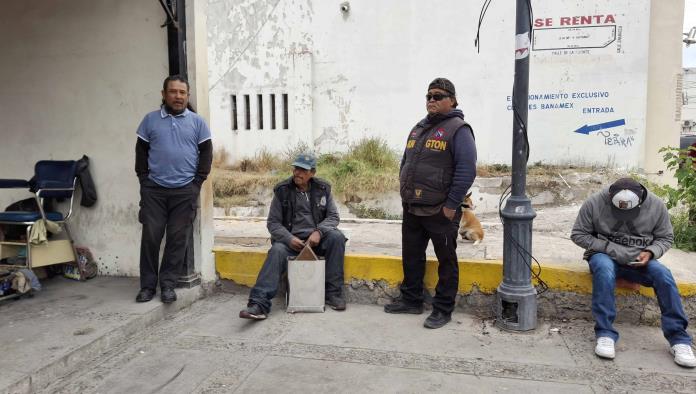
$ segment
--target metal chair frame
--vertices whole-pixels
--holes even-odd
[[[73,207],[77,178],[77,176],[73,176],[73,184],[71,188],[47,188],[39,189],[33,194],[38,206],[41,218],[37,220],[47,220],[43,205],[44,197],[40,197],[43,193],[57,191],[70,191],[70,199],[69,210],[62,220],[55,220],[53,221],[61,226],[66,233],[67,238],[70,242],[75,262],[78,263],[78,256],[72,236],[66,222],[71,216],[73,212]],[[30,240],[31,229],[35,222],[33,221],[20,222],[16,221],[6,221],[0,220],[0,224],[11,225],[26,225],[26,265],[2,265],[6,267],[19,268],[32,268],[31,253],[32,246]]]

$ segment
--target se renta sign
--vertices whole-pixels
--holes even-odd
[[[636,158],[641,156],[645,132],[645,114],[647,103],[647,75],[650,9],[650,0],[591,0],[581,1],[560,0],[552,2],[535,2],[533,27],[530,46],[529,127],[532,161],[536,152],[543,160],[544,152],[563,152],[568,161],[604,163],[610,160],[619,166],[631,167],[639,164]],[[505,106],[509,112],[512,108],[511,97],[507,95]]]

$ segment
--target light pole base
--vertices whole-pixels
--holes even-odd
[[[537,294],[535,289],[531,286],[523,288],[510,288],[503,283],[498,286],[496,298],[496,325],[503,329],[513,331],[527,331],[536,329],[537,325]]]

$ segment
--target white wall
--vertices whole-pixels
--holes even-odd
[[[187,44],[186,42],[189,81],[191,86],[191,101],[199,115],[209,120],[209,111],[207,45],[207,0],[189,0],[186,4],[187,26]],[[200,198],[200,209],[194,227],[194,241],[195,271],[200,273],[203,282],[210,282],[216,279],[215,263],[212,251],[214,240],[213,207],[213,197],[211,181],[203,183]]]
[[[676,180],[666,166],[659,151],[661,147],[670,146],[679,146],[679,137],[681,129],[682,91],[682,41],[675,39],[681,32],[681,24],[684,14],[684,0],[663,0],[653,2],[651,7],[649,53],[646,129],[646,136],[643,155],[643,167],[646,173],[652,181],[676,183]]]
[[[280,152],[302,140],[324,152],[344,149],[362,137],[382,136],[395,150],[402,151],[406,134],[424,113],[424,96],[429,81],[438,76],[448,77],[456,84],[461,107],[475,130],[480,162],[510,162],[512,112],[508,109],[514,66],[514,4],[492,2],[481,29],[481,53],[473,46],[481,2],[445,0],[352,0],[349,14],[341,13],[338,1],[280,0],[239,0],[222,2],[209,0],[209,37],[211,124],[217,140],[231,152],[234,161],[254,154],[263,148]],[[642,167],[646,160],[644,150],[647,102],[650,0],[562,0],[551,2],[532,1],[536,21],[531,60],[530,94],[560,94],[553,98],[530,100],[529,123],[531,162],[605,164],[627,167]],[[232,130],[230,95],[250,94],[252,118],[256,112],[256,94],[287,92],[291,97],[290,130],[272,130],[258,130],[254,119],[250,130]],[[609,128],[584,134],[575,130],[602,124]],[[671,22],[672,13],[665,13],[660,20],[680,26],[682,18]],[[583,98],[583,93],[598,97]]]
[[[0,16],[0,108],[0,178],[30,178],[33,172],[33,164],[40,159],[77,159],[86,153],[91,159],[91,171],[96,182],[100,200],[94,208],[78,207],[72,229],[78,245],[88,246],[98,260],[101,273],[115,275],[138,275],[140,234],[140,225],[137,221],[139,194],[134,169],[135,131],[144,114],[159,107],[161,83],[168,70],[166,30],[159,27],[164,20],[164,13],[157,1],[126,0],[112,1],[100,0],[4,1]],[[0,209],[12,202],[19,194],[9,195],[0,191]]]

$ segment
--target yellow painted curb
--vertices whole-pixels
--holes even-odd
[[[346,255],[344,269],[346,283],[350,283],[351,279],[384,281],[391,286],[397,286],[403,279],[401,257],[372,255],[351,254]],[[216,269],[222,279],[228,279],[245,286],[253,286],[266,256],[266,252],[223,249],[215,249]],[[502,260],[459,260],[459,294],[469,294],[475,286],[480,291],[487,294],[492,294],[500,283],[502,276]],[[542,264],[541,277],[552,290],[585,294],[591,294],[592,287],[591,276],[587,269],[568,268],[551,264]],[[429,258],[426,263],[425,285],[429,288],[434,288],[437,281],[437,259]],[[679,291],[683,297],[696,296],[696,283],[677,283]],[[641,287],[638,292],[619,288],[618,294],[628,294],[639,293],[646,296],[655,297],[652,288]]]

